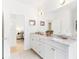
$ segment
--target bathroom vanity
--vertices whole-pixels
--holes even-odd
[[[55,36],[48,37],[44,35],[33,34],[30,35],[31,37],[30,36],[31,40],[31,48],[39,55],[44,59],[76,59],[76,40],[72,39],[62,39]]]

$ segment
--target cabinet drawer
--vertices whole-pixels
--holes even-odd
[[[44,38],[39,38],[39,42],[40,41],[44,44],[52,46],[55,48],[59,49],[65,52],[69,51],[68,50],[68,48],[69,46],[55,41],[50,39]]]
[[[68,46],[60,43],[58,42],[56,42],[52,40],[46,40],[45,43],[49,45],[54,47],[55,48],[59,49],[65,52],[69,51],[68,50]]]

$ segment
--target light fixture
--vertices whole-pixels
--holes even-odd
[[[67,1],[63,0],[60,0],[60,5],[66,4],[64,3]]]
[[[44,13],[43,9],[41,7],[37,9],[39,17],[40,15],[41,17]]]

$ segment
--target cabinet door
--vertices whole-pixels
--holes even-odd
[[[31,40],[30,45],[32,49],[34,45],[34,38],[31,36],[30,35],[31,39],[30,37]]]
[[[37,43],[39,43],[38,48],[39,53],[42,58],[45,56],[45,48],[44,43],[40,42]]]
[[[65,52],[59,49],[55,49],[55,59],[68,59],[68,55],[67,52]]]
[[[34,35],[31,39],[31,47],[35,52],[40,53],[39,50],[40,49],[39,45],[39,41],[37,37],[35,36],[34,38]]]
[[[31,48],[36,51],[37,51],[38,47],[38,45],[36,39],[37,38],[32,38],[31,41]]]
[[[45,55],[44,59],[55,59],[55,49],[53,47],[47,46],[45,48]]]
[[[31,36],[31,41],[30,45],[31,43],[31,48],[34,49],[36,44],[35,41],[36,38],[32,35]]]

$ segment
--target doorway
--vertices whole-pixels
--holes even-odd
[[[24,49],[24,24],[25,20],[24,22],[25,18],[23,15],[18,15],[14,14],[10,17],[14,18],[11,20],[15,20],[15,24],[14,22],[15,26],[15,32],[16,30],[15,37],[16,35],[15,46],[13,47],[11,47],[11,53],[13,54],[22,52]]]

